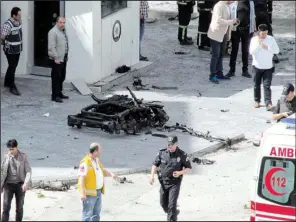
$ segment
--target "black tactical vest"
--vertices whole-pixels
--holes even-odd
[[[21,52],[23,48],[22,41],[22,26],[21,21],[19,25],[14,24],[9,18],[5,23],[5,24],[9,25],[11,29],[9,35],[7,36],[6,37],[4,44],[4,51],[9,54],[17,54]]]

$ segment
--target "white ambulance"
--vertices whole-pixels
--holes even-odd
[[[296,137],[295,129],[296,123],[296,119],[295,114],[287,118],[283,119],[278,123],[275,124],[262,134],[256,163],[255,173],[252,182],[251,207],[251,212],[250,221],[296,221],[296,173],[295,169],[296,161],[295,155],[296,155],[295,143]]]

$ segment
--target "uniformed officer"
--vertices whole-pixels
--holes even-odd
[[[295,88],[293,84],[289,83],[287,83],[284,87],[281,97],[278,101],[276,107],[274,107],[272,119],[275,120],[279,121],[280,119],[285,118],[294,113],[296,113],[296,105]]]
[[[22,38],[23,40],[22,30],[21,13],[21,9],[17,7],[13,7],[11,11],[11,17],[4,24],[2,28],[1,35],[1,42],[3,45],[3,49],[8,61],[8,66],[5,77],[4,86],[9,88],[11,93],[18,96],[21,95],[17,88],[15,84],[15,74],[19,61],[20,55],[23,49]]]
[[[154,183],[154,176],[157,172],[159,181],[161,185],[160,190],[160,203],[165,213],[167,213],[167,221],[177,221],[177,216],[179,212],[177,209],[177,202],[178,198],[183,175],[189,171],[192,167],[190,161],[185,152],[180,149],[177,145],[178,140],[177,136],[173,136],[168,138],[168,147],[159,151],[154,162],[151,171],[150,185]]]
[[[187,36],[187,30],[191,19],[191,15],[193,11],[193,6],[195,5],[195,1],[187,0],[183,0],[185,1],[177,1],[178,6],[179,24],[178,35],[178,39],[181,45],[192,45],[193,43],[192,38]]]
[[[210,51],[210,41],[208,37],[207,36],[207,32],[209,28],[211,22],[212,12],[213,7],[215,2],[213,1],[197,1],[197,9],[199,13],[198,33],[197,34],[197,43],[198,49],[206,51]]]

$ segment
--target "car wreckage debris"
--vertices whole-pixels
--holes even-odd
[[[163,126],[165,127],[158,129],[160,130],[164,130],[170,132],[176,130],[180,130],[183,132],[189,133],[190,135],[205,139],[211,142],[212,142],[216,141],[221,142],[230,147],[232,144],[231,139],[227,138],[215,137],[211,136],[209,131],[206,132],[208,133],[203,133],[198,131],[194,131],[192,128],[185,126],[187,125],[177,123],[174,125],[170,125],[172,126],[166,125]]]
[[[76,115],[68,115],[68,126],[80,128],[83,126],[95,128],[99,128],[104,131],[111,134],[118,134],[122,131],[128,134],[132,134],[134,135],[139,133],[143,130],[149,128],[163,127],[165,123],[169,120],[169,117],[163,108],[165,106],[151,102],[143,102],[143,99],[138,99],[129,87],[126,87],[132,98],[124,95],[114,95],[107,99],[101,100],[94,95],[90,95],[98,104],[92,104],[82,109],[80,113]]]
[[[150,90],[149,85],[150,84],[143,84],[142,79],[138,77],[134,77],[133,79],[133,83],[132,83],[135,89],[138,90]],[[152,90],[153,89],[164,90],[176,90],[179,88],[175,86],[159,86],[151,85]]]

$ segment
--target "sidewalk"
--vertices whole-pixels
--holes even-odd
[[[209,220],[239,221],[248,220],[249,216],[250,184],[252,178],[253,168],[257,147],[253,147],[251,143],[245,143],[235,146],[238,151],[221,151],[217,153],[206,156],[206,158],[217,161],[215,165],[202,166],[193,164],[194,169],[191,174],[185,176],[183,181],[180,195],[178,203],[180,211],[179,221],[211,221]],[[128,180],[132,180],[134,184],[118,184],[110,179],[106,179],[106,193],[103,198],[101,221],[165,221],[166,217],[159,204],[159,187],[158,180],[152,187],[148,182],[150,177],[145,174],[126,175]],[[39,221],[77,221],[81,220],[81,203],[77,192],[73,187],[71,191],[65,192],[30,191],[26,194],[26,198],[24,216],[24,220]],[[12,207],[12,217],[15,208],[13,202]]]

